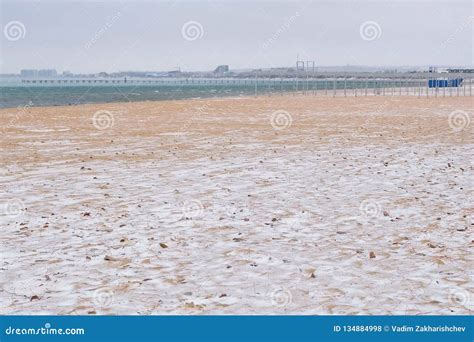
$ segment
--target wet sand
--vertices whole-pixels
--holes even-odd
[[[0,314],[443,314],[470,314],[474,310],[473,255],[473,109],[473,98],[357,97],[264,96],[256,98],[239,98],[83,105],[82,106],[0,109],[1,138],[0,199],[1,248]]]

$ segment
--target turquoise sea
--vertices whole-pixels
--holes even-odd
[[[74,105],[88,103],[101,103],[118,102],[167,100],[193,98],[225,96],[234,96],[254,94],[254,87],[246,86],[223,87],[157,86],[140,85],[138,86],[123,86],[119,87],[105,86],[83,87],[85,86],[70,86],[64,87],[58,86],[36,87],[28,87],[24,86],[18,87],[0,87],[0,108],[7,108],[23,106],[27,105],[32,106],[47,106]]]
[[[372,91],[381,89],[383,87],[415,87],[419,85],[416,81],[400,83],[393,81],[369,80],[371,81],[356,80],[344,81],[322,80],[306,81],[302,79],[297,82],[293,80],[284,80],[276,79],[258,80],[257,87],[253,79],[240,80],[201,80],[185,81],[181,80],[164,82],[146,83],[142,81],[135,84],[131,80],[128,84],[120,83],[94,84],[72,81],[68,84],[47,84],[11,82],[0,82],[0,108],[13,108],[27,106],[50,106],[73,105],[89,103],[99,103],[166,100],[231,96],[242,96],[258,94],[279,93],[299,91],[305,89],[310,92],[317,91],[330,94],[333,89],[352,89],[357,88],[362,91],[367,87]]]

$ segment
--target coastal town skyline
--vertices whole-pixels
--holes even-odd
[[[301,60],[315,60],[318,66],[341,65],[370,66],[439,65],[472,66],[472,4],[468,1],[444,2],[432,2],[428,5],[424,2],[317,2],[210,2],[198,5],[192,2],[72,2],[44,2],[26,1],[16,2],[5,0],[1,2],[2,15],[0,19],[2,31],[0,48],[2,54],[0,73],[17,73],[21,68],[70,70],[77,73],[115,72],[129,70],[171,70],[202,71],[211,70],[221,64],[228,64],[233,69],[292,66],[297,54]]]

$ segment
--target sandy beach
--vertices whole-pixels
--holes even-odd
[[[473,97],[431,98],[401,97],[329,97],[277,95],[270,96],[50,107],[0,109],[1,145],[0,208],[1,243],[0,314],[347,314],[472,314],[474,307],[474,255],[473,126]]]

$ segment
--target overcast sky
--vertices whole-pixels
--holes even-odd
[[[316,1],[166,1],[11,1],[1,0],[1,73],[12,73],[27,68],[55,68],[59,71],[83,72],[143,70],[170,70],[180,66],[182,70],[209,70],[220,64],[229,64],[232,69],[294,65],[297,54],[304,60],[315,60],[317,65],[371,65],[375,66],[426,65],[457,65],[471,66],[473,62],[473,12],[472,1]]]

